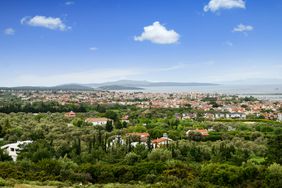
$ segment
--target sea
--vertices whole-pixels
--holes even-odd
[[[282,101],[282,82],[281,84],[269,85],[224,85],[202,86],[177,86],[155,87],[142,87],[145,89],[141,91],[144,92],[158,92],[163,93],[184,92],[197,92],[202,93],[219,94],[236,95],[244,97],[247,96],[252,96],[259,99],[263,100]],[[140,92],[140,90],[137,91]]]

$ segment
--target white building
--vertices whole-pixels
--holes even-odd
[[[110,148],[111,147],[118,145],[125,145],[126,143],[124,139],[123,140],[121,135],[116,135],[114,136],[113,136],[109,144]]]
[[[233,113],[216,113],[215,115],[215,119],[226,119],[224,118],[228,119],[232,118],[233,119],[246,119],[246,114],[242,113],[235,112]]]
[[[12,157],[13,161],[16,161],[19,151],[22,150],[22,147],[33,142],[33,141],[28,140],[26,141],[18,141],[15,143],[8,144],[1,147],[1,149],[5,150],[6,151],[8,155]]]
[[[111,119],[105,118],[88,118],[84,121],[90,123],[91,123],[95,126],[96,125],[106,125],[107,121],[113,121]]]
[[[225,118],[225,114],[223,113],[216,113],[215,115],[215,119],[220,119]]]
[[[282,113],[278,114],[278,121],[282,121],[282,114],[280,114]]]
[[[230,118],[241,119],[246,119],[246,115],[243,113],[230,113],[229,116]]]

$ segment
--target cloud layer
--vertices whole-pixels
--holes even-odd
[[[4,30],[4,34],[7,35],[14,35],[15,34],[15,30],[12,28],[7,28]]]
[[[65,5],[70,6],[70,5],[74,5],[75,3],[72,1],[69,1],[65,2]]]
[[[36,16],[32,17],[25,17],[21,19],[21,23],[27,25],[35,27],[43,27],[48,29],[55,30],[65,31],[69,29],[70,28],[66,26],[60,18],[49,17],[41,16]]]
[[[212,11],[210,12],[215,12],[221,9],[229,9],[238,8],[245,9],[246,7],[246,5],[244,0],[210,0],[210,1],[205,7],[204,5],[204,10],[205,12]]]
[[[233,32],[246,32],[251,31],[255,28],[253,26],[249,25],[240,24],[236,26],[233,30]]]
[[[97,51],[99,49],[96,47],[90,47],[89,50],[92,51]]]
[[[151,25],[144,27],[144,32],[139,36],[135,36],[134,39],[135,41],[139,41],[141,42],[147,40],[153,43],[160,44],[172,44],[177,43],[180,37],[180,35],[176,32],[174,30],[170,30],[166,29],[166,27],[158,22],[158,20]]]

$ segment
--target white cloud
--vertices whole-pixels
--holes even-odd
[[[90,47],[89,50],[92,51],[97,51],[99,49],[96,47]]]
[[[169,30],[163,25],[161,25],[158,21],[156,22],[155,22],[151,25],[144,27],[144,32],[139,36],[135,36],[134,39],[136,41],[142,41],[140,42],[147,40],[157,44],[172,44],[177,43],[180,37],[180,35],[176,32],[173,30]]]
[[[234,44],[230,41],[226,41],[225,40],[224,45],[231,47],[233,47]]]
[[[35,27],[42,27],[47,28],[52,30],[56,30],[65,31],[71,28],[67,26],[66,26],[60,18],[49,17],[41,16],[35,16],[31,18],[29,17],[25,17],[21,19],[21,24],[23,24]]]
[[[72,1],[68,1],[64,3],[66,4],[64,5],[71,6],[69,5],[74,5],[76,3]]]
[[[15,34],[15,30],[12,28],[7,28],[4,30],[4,34],[7,35],[14,35]]]
[[[229,9],[238,8],[245,9],[246,7],[245,1],[243,0],[210,0],[208,4],[204,6],[204,10],[205,12],[212,11],[210,12],[215,12],[221,9]]]
[[[255,28],[253,26],[249,25],[240,24],[236,26],[233,30],[233,32],[245,32],[245,33],[249,31],[251,31]]]

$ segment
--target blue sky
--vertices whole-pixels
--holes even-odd
[[[0,7],[0,86],[33,85],[54,85],[66,83],[83,83],[100,82],[127,79],[157,81],[202,82],[214,82],[218,83],[235,80],[256,79],[282,79],[282,0],[276,0],[116,0],[51,0],[1,0]]]

